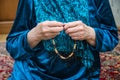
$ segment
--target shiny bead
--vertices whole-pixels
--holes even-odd
[[[54,50],[56,54],[60,56],[61,59],[67,59],[73,56],[75,54],[73,53],[76,48],[77,45],[76,42],[74,43],[73,50],[70,54],[69,56],[65,57],[61,55],[60,54],[56,47],[55,48],[56,44],[54,40],[55,39],[52,39],[52,42],[54,46]]]

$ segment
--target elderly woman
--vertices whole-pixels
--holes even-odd
[[[100,61],[99,52],[103,52],[112,50],[118,43],[118,37],[117,30],[108,0],[19,0],[18,8],[16,18],[13,25],[12,29],[7,38],[6,48],[15,61],[12,74],[9,78],[9,80],[99,80],[100,76]]]

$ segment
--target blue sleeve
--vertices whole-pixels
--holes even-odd
[[[113,50],[118,43],[118,38],[117,27],[116,27],[114,19],[112,13],[109,3],[109,0],[94,0],[97,2],[95,2],[97,10],[97,18],[99,19],[97,19],[99,23],[99,26],[95,28],[94,28],[96,35],[96,47],[93,48],[92,46],[92,49],[99,51],[97,52],[102,52],[109,51]]]
[[[30,47],[27,40],[27,34],[35,25],[36,27],[36,21],[35,23],[36,19],[33,5],[33,0],[19,0],[18,9],[17,8],[16,18],[14,22],[13,26],[7,38],[6,47],[7,50],[14,59],[18,59],[18,60],[30,58],[37,52],[35,51],[40,51],[42,47],[41,46],[40,44],[41,44],[40,42],[39,45],[34,48],[35,49],[30,48]]]

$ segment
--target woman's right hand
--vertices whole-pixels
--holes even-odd
[[[37,26],[39,30],[38,33],[40,36],[41,34],[41,39],[44,40],[45,40],[53,38],[60,33],[61,30],[62,32],[63,28],[63,23],[55,21],[46,21],[41,23],[40,22]]]
[[[29,31],[27,36],[28,42],[31,48],[33,48],[42,40],[47,40],[53,38],[59,34],[61,30],[62,31],[63,30],[63,26],[64,24],[60,22],[54,21],[46,21],[39,23],[39,24],[30,31]]]

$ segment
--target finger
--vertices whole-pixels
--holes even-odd
[[[73,22],[65,23],[64,29],[66,30],[66,29],[77,26],[83,23],[80,21],[75,21]]]
[[[63,27],[50,27],[49,30],[51,33],[55,33],[59,32],[63,30]]]
[[[69,34],[70,37],[79,37],[80,36],[81,37],[82,35],[83,37],[85,32],[81,31],[83,32],[78,32]]]
[[[77,27],[68,28],[65,32],[68,34],[74,33],[77,32],[84,31],[85,30],[83,26],[75,26]]]
[[[43,26],[45,27],[41,27],[41,32],[44,33],[55,33],[59,32],[63,30],[63,27],[53,27]]]
[[[51,39],[57,36],[58,35],[60,34],[58,33],[48,33],[43,35],[45,36],[43,37],[44,39],[42,40],[46,40]]]
[[[52,27],[61,26],[65,25],[63,23],[55,21],[45,21],[45,23],[46,25]]]

